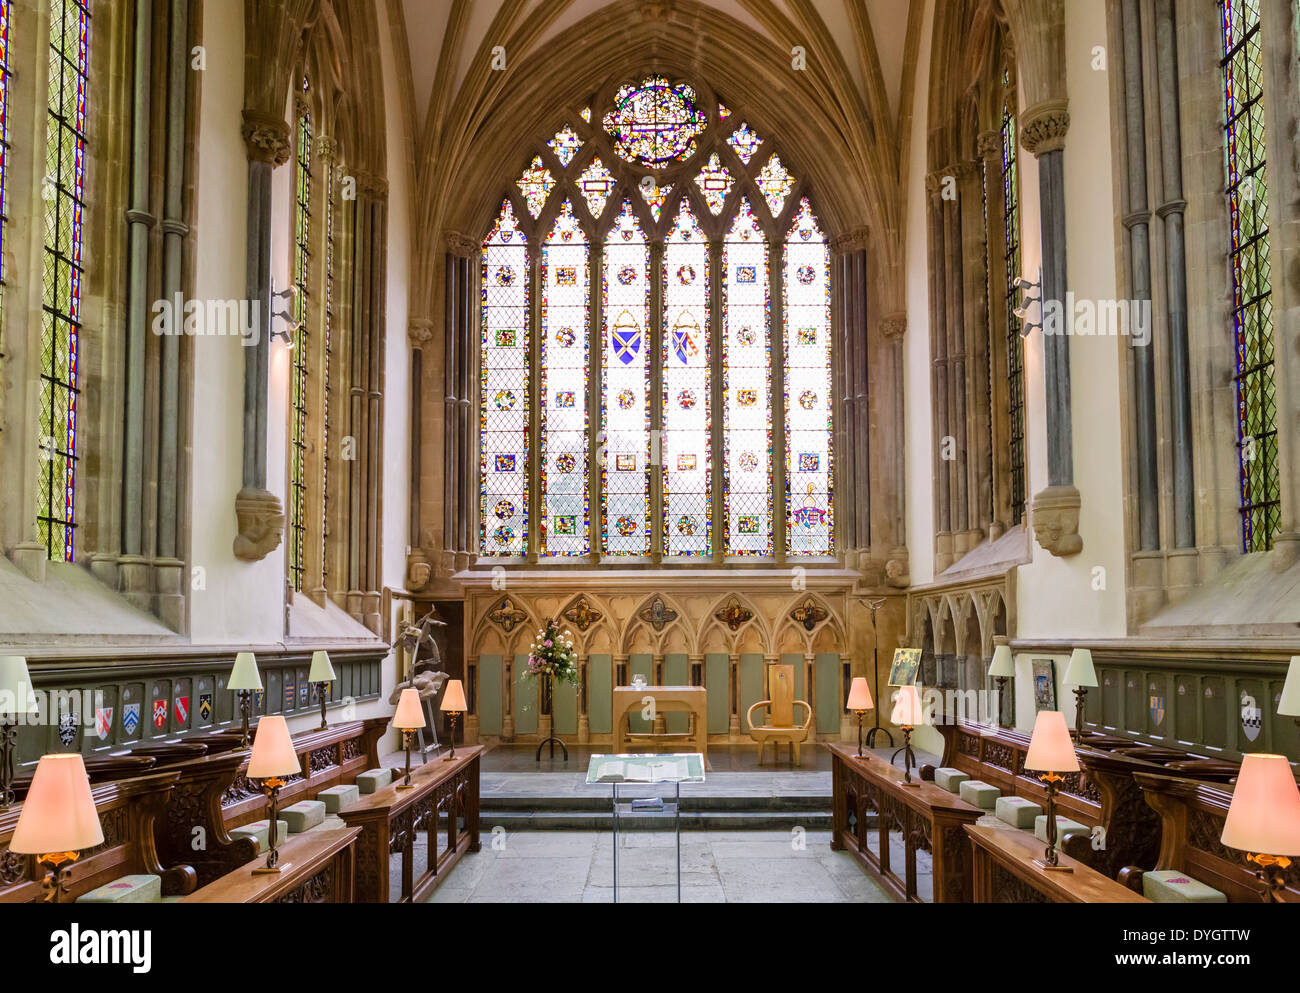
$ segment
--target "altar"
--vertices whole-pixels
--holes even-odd
[[[612,689],[613,707],[613,753],[625,753],[638,750],[663,748],[675,752],[699,752],[707,763],[707,690],[701,686],[617,686]],[[666,732],[662,718],[665,712],[685,712],[690,716],[687,732]],[[652,732],[631,732],[629,718],[634,711],[642,713],[652,724]]]

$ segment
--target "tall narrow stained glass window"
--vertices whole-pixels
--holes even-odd
[[[82,327],[84,189],[87,149],[86,137],[89,85],[90,0],[51,0],[46,173],[44,178],[46,238],[43,257],[42,348],[40,387],[40,456],[37,519],[39,533],[51,561],[74,560],[76,519],[77,419],[79,396],[78,370]]]
[[[1005,243],[1003,247],[1007,282],[1005,297],[1006,314],[1009,444],[1010,504],[1012,524],[1018,524],[1024,519],[1026,501],[1025,447],[1024,350],[1020,319],[1014,313],[1021,295],[1014,285],[1021,272],[1021,261],[1017,122],[1010,86],[1010,76],[1008,72],[1003,78],[1004,87],[1008,89],[1001,120],[1002,177]]]
[[[529,377],[529,263],[527,245],[510,202],[506,200],[494,228],[482,247],[482,312],[480,425],[481,439],[481,554],[485,556],[522,556],[528,548],[528,475],[530,394]]]
[[[773,554],[772,500],[772,430],[770,292],[767,243],[747,200],[743,197],[723,248],[723,283],[722,334],[724,389],[724,491],[727,555],[766,556]]]
[[[9,133],[10,49],[11,33],[10,0],[0,0],[0,362],[3,358],[5,284],[6,276],[4,259],[8,213],[7,180],[9,152]]]
[[[566,199],[542,248],[541,355],[541,433],[539,441],[542,477],[538,530],[540,554],[554,556],[586,555],[589,550],[589,485],[587,376],[589,348],[589,254],[586,236],[575,215],[572,202]]]
[[[710,435],[710,271],[709,246],[687,200],[683,199],[665,245],[663,272],[663,428],[661,440],[665,550],[669,556],[698,556],[712,553],[712,475]]]
[[[685,565],[731,558],[741,562],[791,555],[833,557],[832,351],[829,244],[785,149],[761,135],[693,84],[654,75],[625,84],[604,108],[583,107],[574,126],[553,121],[509,177],[510,191],[482,248],[481,555],[541,560],[555,567],[570,561],[647,559]],[[657,172],[681,163],[681,177],[661,185]],[[783,322],[772,322],[780,301]]]
[[[650,549],[650,362],[648,329],[650,318],[650,254],[645,235],[629,202],[625,201],[621,212],[606,239],[603,256],[602,289],[603,498],[602,535],[604,552],[611,556],[646,555]]]
[[[833,553],[832,473],[832,384],[830,314],[829,249],[808,201],[805,197],[787,237],[784,264],[786,476],[788,554],[802,556],[825,556]]]
[[[332,441],[331,422],[332,352],[333,348],[336,298],[335,207],[334,199],[338,168],[333,160],[326,164],[323,177],[325,221],[324,276],[322,363],[323,387],[321,395],[322,438],[320,493],[320,544],[322,580],[328,577],[329,491],[330,454]]]
[[[290,381],[289,524],[288,535],[289,575],[292,588],[299,591],[303,589],[307,481],[306,477],[308,368],[310,335],[307,325],[310,314],[309,288],[312,263],[311,244],[312,220],[311,216],[313,131],[310,112],[303,112],[298,119],[294,165],[294,220],[293,283],[296,290]],[[304,79],[303,90],[309,89]]]
[[[1232,236],[1230,251],[1234,295],[1232,309],[1235,351],[1243,549],[1248,553],[1270,549],[1281,522],[1271,280],[1262,45],[1259,0],[1220,0],[1225,106],[1225,167]]]

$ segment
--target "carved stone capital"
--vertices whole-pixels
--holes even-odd
[[[977,152],[982,159],[1000,159],[1003,151],[1003,139],[1000,132],[993,131],[981,132],[977,139]]]
[[[479,250],[479,245],[471,238],[460,232],[449,230],[443,233],[447,250],[450,254],[460,257],[470,257]]]
[[[385,177],[369,172],[358,170],[355,174],[358,194],[362,195],[375,200],[387,200],[389,187]]]
[[[910,586],[910,570],[906,549],[897,549],[885,564],[885,578],[888,585],[892,588],[904,589]]]
[[[332,137],[328,135],[321,135],[316,139],[315,146],[315,152],[320,159],[327,161],[332,161],[337,159],[338,153],[338,142]]]
[[[940,193],[947,178],[952,175],[951,170],[945,168],[935,170],[926,175],[925,182],[925,187],[928,192],[932,194],[936,194]]]
[[[245,108],[243,115],[242,136],[244,140],[248,157],[252,161],[266,162],[277,168],[287,162],[291,154],[291,131],[284,119]]]
[[[234,554],[240,560],[249,562],[260,561],[279,546],[285,524],[285,517],[279,498],[268,491],[249,488],[240,490],[235,501],[238,530],[233,547]]]
[[[409,553],[406,574],[406,584],[409,591],[417,592],[425,588],[432,577],[432,566],[421,549],[417,548]]]
[[[1032,524],[1036,539],[1041,547],[1058,557],[1065,557],[1077,554],[1082,550],[1083,542],[1078,533],[1081,499],[1079,491],[1072,485],[1048,486],[1033,497],[1032,504]]]
[[[900,339],[905,335],[907,328],[907,316],[905,311],[884,316],[880,324],[880,330],[885,339],[892,341]]]
[[[1020,136],[1022,147],[1037,157],[1050,152],[1063,149],[1070,122],[1067,100],[1048,100],[1030,107],[1019,115]]]
[[[412,347],[421,348],[428,346],[433,341],[433,322],[427,318],[412,318],[408,327],[408,341]]]

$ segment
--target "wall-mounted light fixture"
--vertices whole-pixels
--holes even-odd
[[[1028,337],[1032,330],[1042,328],[1042,272],[1040,267],[1037,281],[1032,281],[1024,276],[1018,276],[1013,283],[1013,288],[1024,296],[1019,306],[1014,309],[1013,314],[1021,323],[1021,333],[1022,337]],[[1039,304],[1039,322],[1029,321],[1030,308],[1035,304]]]
[[[272,283],[272,325],[271,336],[272,340],[283,340],[291,350],[294,346],[294,335],[300,327],[299,323],[295,321],[292,308],[296,305],[299,294],[298,286],[292,285],[282,291],[277,291]],[[277,331],[274,327],[274,322],[277,318],[285,322],[281,329]],[[284,309],[274,309],[277,305]]]

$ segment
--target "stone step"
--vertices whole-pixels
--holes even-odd
[[[694,811],[683,809],[681,820],[682,830],[728,831],[733,830],[786,830],[796,827],[812,830],[831,830],[833,821],[831,811],[720,810]],[[582,809],[515,810],[499,809],[482,811],[481,830],[485,835],[498,825],[509,831],[582,830],[610,831],[613,827],[612,815],[607,804],[602,810]],[[672,815],[638,815],[620,813],[619,831],[673,831]],[[869,826],[876,821],[873,815],[868,821]]]
[[[774,812],[787,813],[832,811],[832,797],[813,795],[776,797],[770,796],[684,796],[682,800],[683,815],[689,812]],[[480,810],[485,813],[489,811],[517,811],[523,808],[548,811],[595,812],[608,812],[611,804],[611,792],[608,788],[586,795],[542,796],[514,793],[480,794]],[[629,787],[626,793],[620,788],[620,798],[643,795]],[[664,792],[665,799],[672,794]]]

